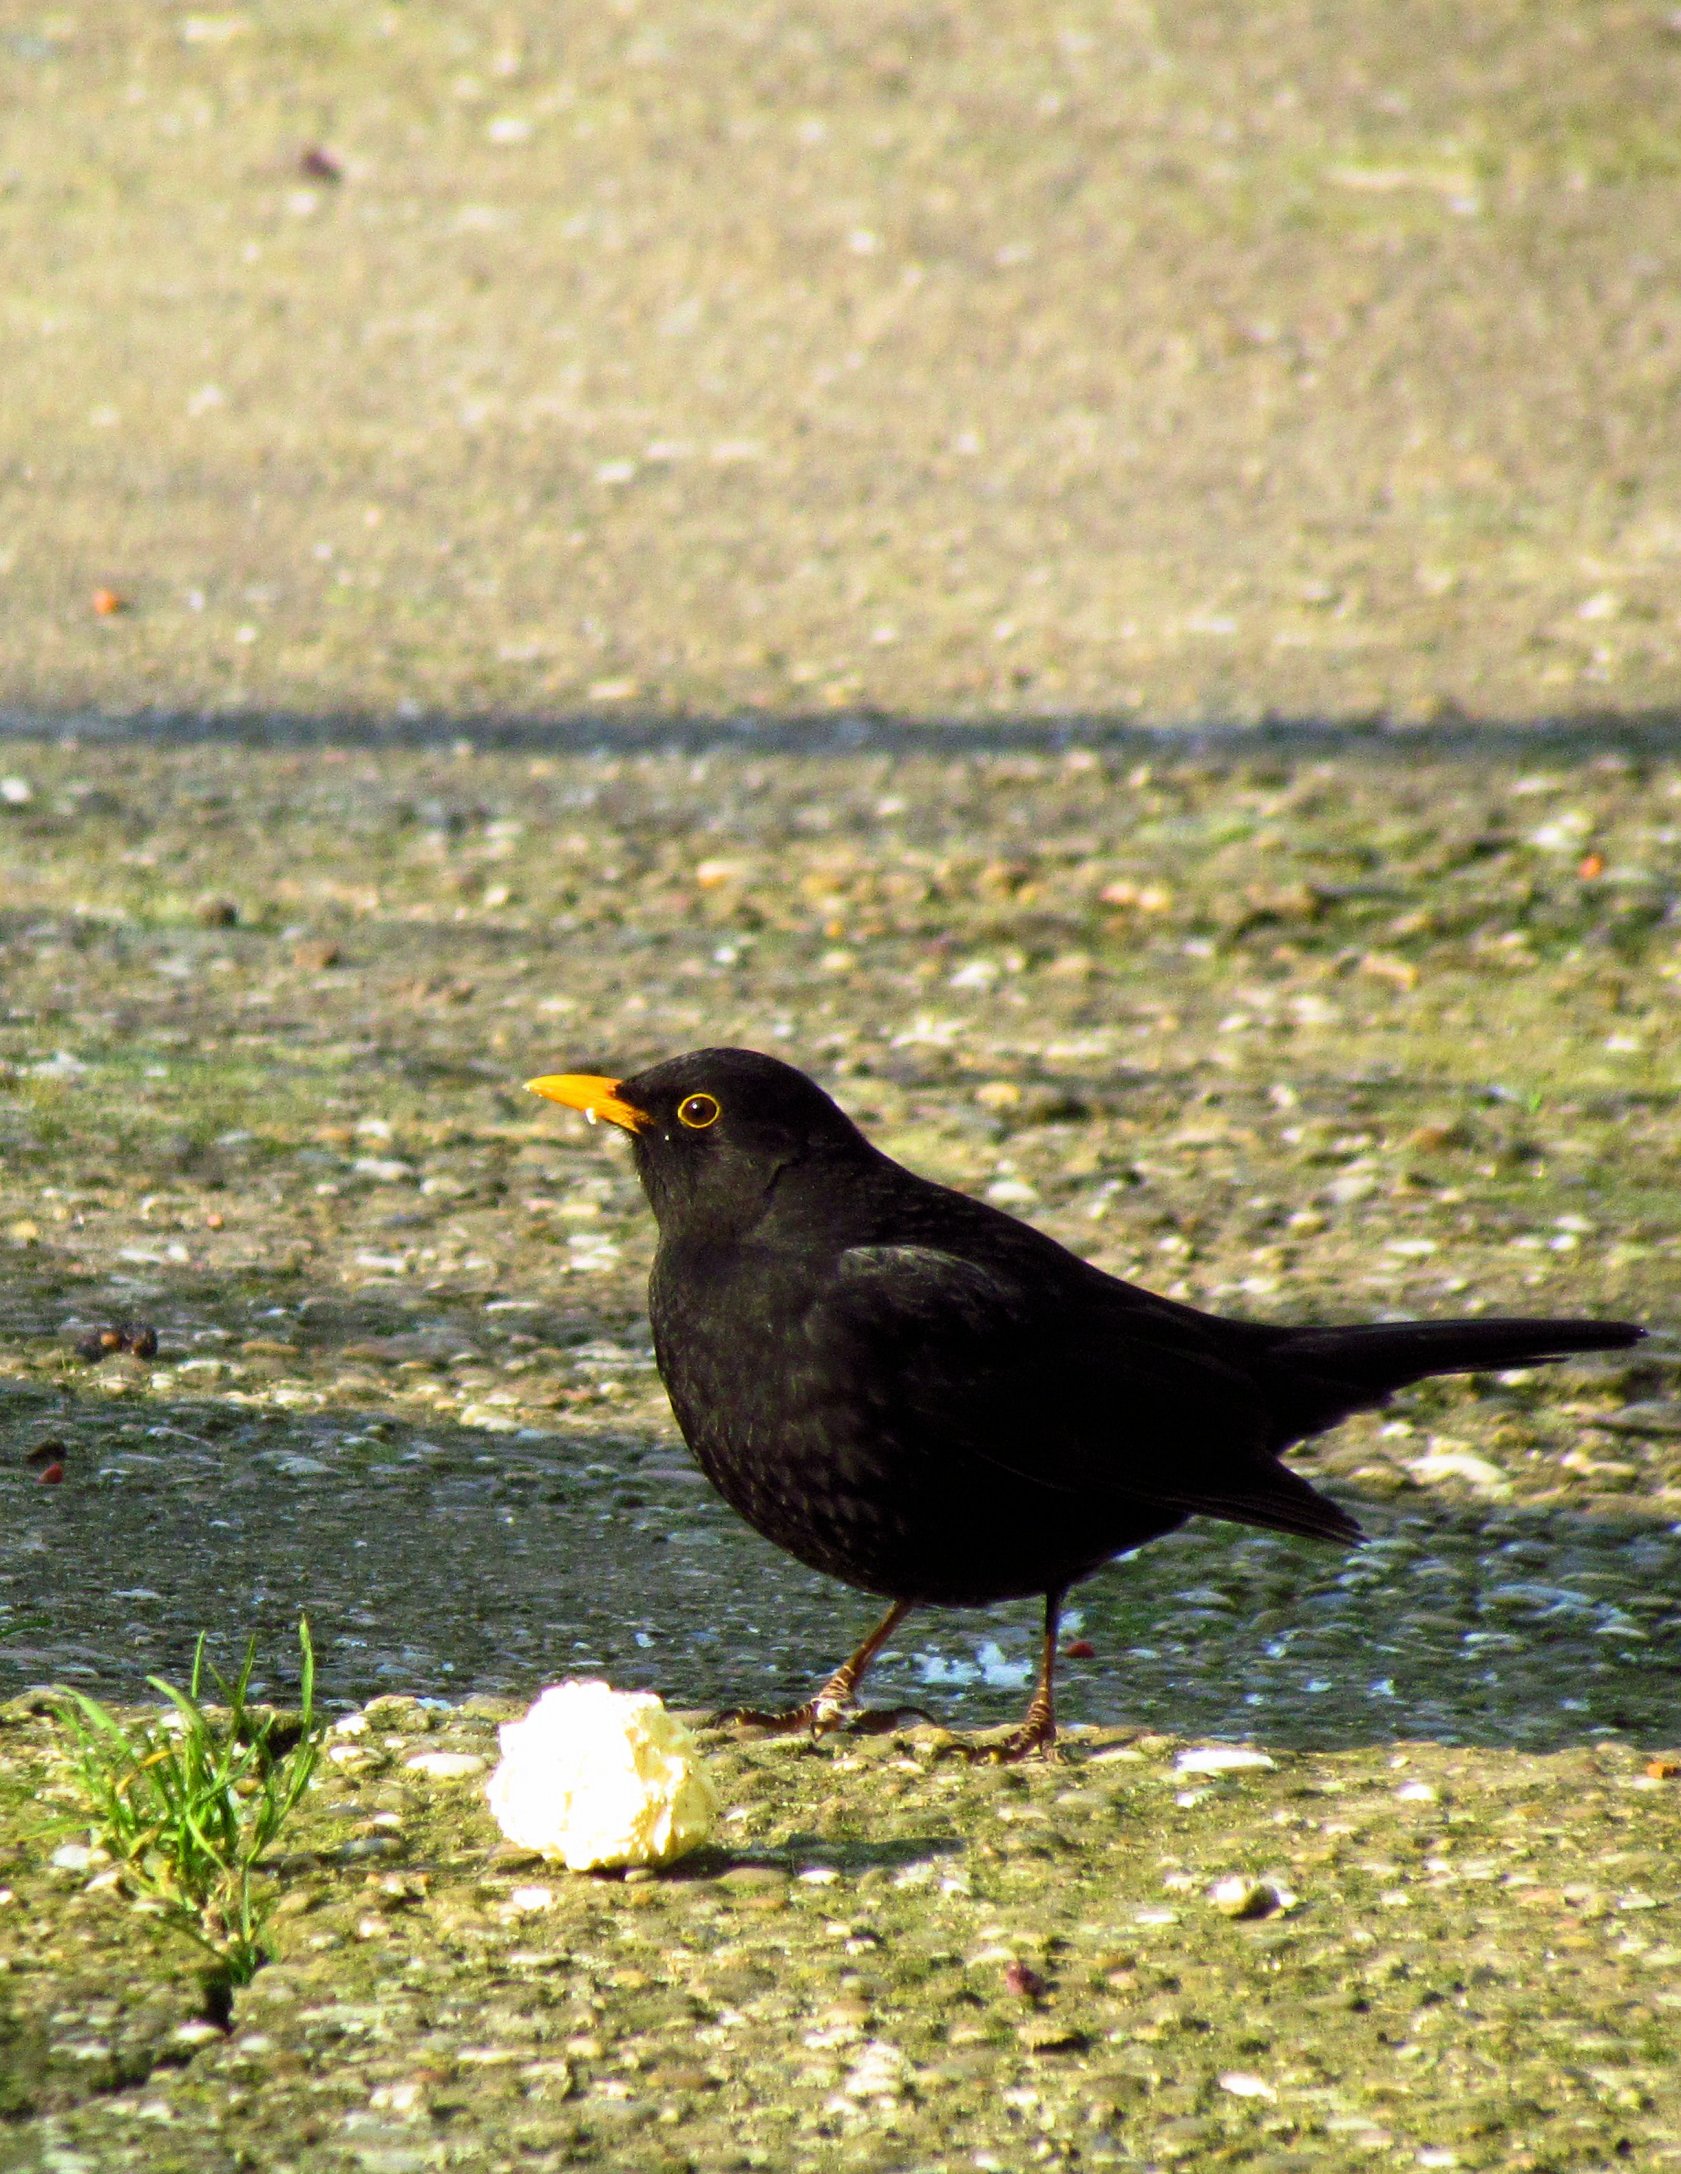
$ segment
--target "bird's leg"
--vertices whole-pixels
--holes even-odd
[[[714,1717],[718,1723],[742,1723],[780,1735],[808,1731],[818,1737],[838,1727],[852,1708],[858,1686],[874,1658],[909,1611],[910,1602],[895,1602],[867,1637],[807,1702],[796,1708],[776,1713],[744,1708],[731,1709]]]
[[[1053,1683],[1063,1592],[1057,1591],[1045,1595],[1044,1628],[1041,1664],[1035,1690],[1023,1723],[1003,1742],[982,1755],[1000,1763],[1017,1763],[1039,1754],[1050,1755],[1057,1736]]]

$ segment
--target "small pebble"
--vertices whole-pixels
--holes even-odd
[[[1075,2026],[1046,2017],[1032,2019],[1018,2027],[1018,2036],[1026,2051],[1037,2053],[1076,2051],[1085,2044],[1085,2034]]]
[[[347,1864],[360,1862],[367,1859],[400,1854],[405,1845],[399,1835],[388,1833],[355,1837],[332,1852],[328,1861]]]
[[[488,1854],[487,1862],[496,1869],[505,1870],[540,1867],[545,1861],[541,1852],[518,1844],[504,1841],[495,1845]]]
[[[171,2040],[178,2045],[195,2048],[223,2038],[225,2034],[221,2029],[207,2021],[194,2019],[177,2026],[170,2034]]]
[[[405,1762],[406,1768],[436,1780],[464,1779],[483,1772],[489,1762],[479,1754],[444,1751],[432,1751],[415,1754]]]
[[[1242,1747],[1218,1745],[1191,1749],[1181,1752],[1175,1760],[1175,1771],[1181,1774],[1217,1775],[1233,1772],[1273,1770],[1276,1761],[1264,1753]]]
[[[1288,1911],[1298,1900],[1295,1894],[1271,1881],[1232,1874],[1217,1881],[1208,1889],[1208,1899],[1221,1913],[1235,1920],[1252,1920]]]

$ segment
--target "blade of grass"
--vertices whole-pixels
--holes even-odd
[[[251,1878],[314,1778],[325,1725],[314,1701],[315,1659],[307,1618],[299,1620],[301,1712],[298,1736],[283,1754],[273,1751],[274,1716],[251,1712],[248,1693],[255,1664],[255,1639],[248,1640],[240,1666],[230,1682],[207,1660],[205,1634],[197,1640],[187,1689],[148,1678],[166,1705],[159,1725],[126,1724],[86,1693],[68,1693],[59,1715],[95,1836],[122,1860],[130,1886],[169,1924],[214,1956],[227,1986],[246,1983],[266,1958],[262,1935],[276,1898],[255,1892]],[[203,1692],[207,1673],[225,1703],[221,1713],[205,1706]]]

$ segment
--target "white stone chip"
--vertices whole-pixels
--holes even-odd
[[[1512,1491],[1510,1479],[1498,1466],[1468,1450],[1441,1445],[1422,1456],[1408,1461],[1407,1469],[1414,1478],[1425,1484],[1457,1479],[1488,1499],[1508,1497]]]
[[[1270,1756],[1262,1752],[1238,1746],[1215,1745],[1189,1749],[1180,1753],[1175,1759],[1175,1773],[1217,1775],[1233,1772],[1273,1770],[1277,1764]]]
[[[83,1843],[66,1843],[54,1851],[50,1859],[51,1865],[57,1869],[77,1872],[93,1869],[109,1863],[109,1856],[105,1851]]]
[[[450,1780],[463,1779],[484,1772],[489,1762],[480,1754],[444,1751],[429,1751],[414,1755],[405,1762],[407,1768],[436,1780]]]
[[[1240,1875],[1227,1875],[1213,1883],[1207,1890],[1208,1901],[1223,1914],[1235,1919],[1255,1919],[1285,1913],[1294,1908],[1300,1898],[1291,1890],[1277,1881]]]

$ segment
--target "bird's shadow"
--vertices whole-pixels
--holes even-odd
[[[201,1628],[226,1666],[255,1631],[269,1695],[287,1696],[299,1613],[311,1616],[324,1696],[344,1703],[395,1690],[456,1700],[474,1691],[525,1697],[563,1675],[600,1675],[687,1707],[794,1704],[809,1694],[867,1627],[871,1604],[779,1555],[695,1480],[678,1445],[649,1428],[552,1427],[499,1437],[394,1409],[252,1410],[215,1395],[110,1399],[100,1378],[10,1385],[0,1471],[8,1586],[0,1612],[0,1691],[53,1678],[104,1696],[144,1697],[147,1674],[182,1675]],[[1671,1508],[1632,1493],[1594,1508],[1466,1503],[1420,1488],[1394,1500],[1349,1500],[1373,1538],[1351,1554],[1201,1519],[1075,1589],[1060,1682],[1062,1719],[1323,1750],[1415,1738],[1540,1752],[1617,1735],[1662,1745],[1681,1738],[1681,1533]],[[921,1707],[955,1730],[977,1732],[1020,1720],[1037,1651],[1037,1608],[1025,1602],[983,1611],[916,1611],[900,1629],[867,1687],[874,1705]],[[171,1279],[152,1309],[166,1342],[259,1296],[250,1282],[236,1298],[187,1276]],[[24,1273],[5,1296],[12,1335],[62,1340],[71,1302]],[[26,1454],[45,1437],[64,1438],[63,1483],[44,1487]],[[378,1325],[363,1305],[320,1333],[349,1340]]]
[[[1058,1663],[1063,1721],[1262,1742],[1297,1750],[1335,1750],[1412,1738],[1540,1752],[1610,1737],[1668,1743],[1681,1736],[1681,1533],[1667,1513],[1633,1498],[1620,1510],[1473,1505],[1417,1493],[1401,1509],[1388,1502],[1353,1502],[1372,1540],[1350,1554],[1201,1519],[1090,1580],[1071,1596],[1076,1653]],[[1036,1611],[1026,1606],[911,1619],[889,1655],[879,1690],[945,1700],[947,1725],[973,1729],[1016,1715],[1036,1646]]]

